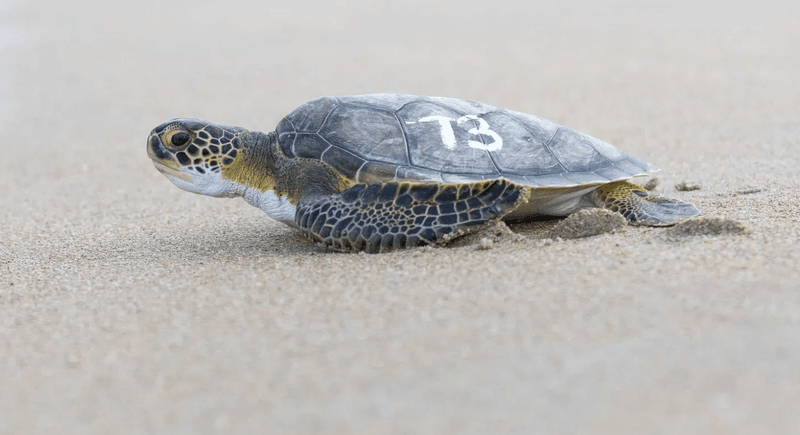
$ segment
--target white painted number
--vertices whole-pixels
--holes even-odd
[[[431,116],[420,118],[418,122],[435,122],[439,123],[442,142],[447,149],[455,149],[456,145],[455,133],[451,124],[453,122],[459,125],[472,120],[478,121],[478,128],[471,128],[467,132],[474,135],[482,135],[489,136],[493,139],[492,143],[487,144],[477,141],[469,140],[468,145],[473,148],[491,151],[498,151],[502,149],[503,141],[499,134],[490,129],[489,124],[483,119],[475,115],[466,115],[456,120],[445,116]],[[406,124],[416,124],[417,122],[410,121],[406,121]]]

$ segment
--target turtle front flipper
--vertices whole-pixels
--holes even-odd
[[[691,204],[651,194],[642,186],[626,181],[618,181],[603,185],[593,192],[595,205],[620,213],[632,224],[650,226],[662,226],[671,225],[683,219],[698,215],[700,211]]]
[[[344,251],[366,251],[372,253],[426,244],[434,244],[453,237],[481,229],[487,224],[497,221],[513,210],[528,198],[528,188],[503,179],[469,183],[444,184],[400,182],[380,182],[369,185],[359,184],[339,193],[327,196],[316,196],[301,199],[296,213],[296,222],[299,227],[309,232],[315,239],[332,248]]]

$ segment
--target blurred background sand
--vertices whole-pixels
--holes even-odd
[[[796,433],[800,426],[800,159],[800,7],[796,2],[570,1],[245,2],[151,1],[0,2],[0,433],[433,433],[704,433]],[[600,138],[661,167],[659,192],[695,203],[707,216],[738,220],[748,226],[750,234],[667,238],[663,229],[637,228],[580,240],[544,241],[536,224],[510,226],[525,239],[482,251],[474,245],[373,255],[328,253],[239,200],[221,200],[182,193],[154,169],[144,151],[147,132],[166,118],[190,116],[267,131],[296,106],[316,96],[392,92],[461,97],[538,115]],[[672,185],[684,180],[703,183],[700,191],[676,192]]]

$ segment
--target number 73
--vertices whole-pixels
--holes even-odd
[[[480,141],[468,140],[468,145],[473,148],[489,151],[499,151],[502,147],[503,142],[501,137],[495,131],[491,130],[489,124],[483,119],[475,115],[466,115],[456,119],[444,116],[431,116],[420,118],[418,122],[438,122],[440,127],[441,139],[447,149],[455,149],[456,145],[455,133],[451,123],[454,122],[458,125],[462,124],[470,120],[478,121],[478,127],[467,130],[468,133],[475,135],[481,135],[490,136],[494,141],[486,145]],[[406,124],[416,124],[416,122],[406,121]]]

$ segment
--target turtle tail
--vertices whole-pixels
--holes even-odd
[[[690,217],[699,214],[699,210],[689,203],[649,193],[643,186],[627,181],[618,181],[603,185],[593,192],[595,205],[621,214],[628,220],[630,224],[648,226],[668,226]]]

